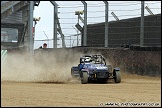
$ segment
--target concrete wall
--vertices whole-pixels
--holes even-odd
[[[72,67],[74,62],[77,66],[79,62],[79,57],[83,55],[84,54],[102,54],[107,60],[107,64],[111,64],[114,67],[120,67],[122,72],[131,73],[142,75],[153,76],[157,76],[161,77],[161,51],[137,51],[126,49],[115,49],[97,48],[93,48],[86,47],[82,48],[78,48],[58,49],[47,48],[45,52],[47,53],[42,53],[43,49],[37,50],[35,50],[35,56],[37,56],[43,58],[44,55],[47,62],[49,62],[55,58],[56,62],[61,64],[62,63],[67,63],[72,65]],[[38,52],[42,52],[38,54]],[[47,55],[48,53],[48,57]],[[50,53],[50,57],[49,55]],[[54,61],[53,63],[55,63]]]

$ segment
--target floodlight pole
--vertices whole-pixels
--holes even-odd
[[[87,46],[87,3],[84,1],[80,1],[83,3],[84,7],[84,29],[83,42],[83,46]]]

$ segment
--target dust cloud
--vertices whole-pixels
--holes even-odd
[[[39,50],[34,51],[34,56],[32,56],[28,53],[27,52],[13,53],[8,53],[7,56],[7,60],[6,58],[7,63],[5,64],[4,65],[1,61],[1,81],[6,81],[25,82],[40,82],[45,83],[43,82],[52,83],[80,83],[80,80],[71,77],[71,68],[72,66],[76,66],[78,65],[80,61],[79,58],[84,55],[85,53],[81,51],[73,50],[59,49],[61,50],[50,50],[52,49],[47,50],[41,49],[37,49]],[[88,54],[101,54],[102,53],[94,51],[90,51],[85,54]],[[106,60],[107,64],[112,64],[107,60]]]
[[[12,54],[12,53],[7,55],[7,64],[1,64],[1,81],[6,81],[25,82],[42,82],[61,83],[80,83],[80,81],[71,77],[71,67],[79,64],[79,58],[82,54],[78,52],[75,52],[75,56],[73,52],[65,51],[49,52],[41,50],[42,51],[38,51],[32,56],[28,53],[22,53]]]

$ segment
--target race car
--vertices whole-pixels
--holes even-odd
[[[121,81],[121,77],[120,68],[118,67],[116,67],[112,69],[112,66],[111,65],[107,65],[106,62],[105,58],[101,55],[100,54],[97,54],[93,55],[85,55],[81,57],[80,58],[80,62],[78,66],[75,66],[71,67],[71,73],[72,77],[79,77],[81,81],[82,84],[86,84],[90,82],[98,81],[103,82],[107,82],[109,78],[110,79],[114,79],[115,83],[120,83]]]

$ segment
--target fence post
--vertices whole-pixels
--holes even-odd
[[[84,31],[83,42],[83,46],[87,46],[87,3],[85,1],[81,1],[84,5]]]
[[[144,1],[141,1],[141,20],[140,33],[140,47],[142,47],[144,42]]]
[[[105,47],[108,47],[108,2],[107,1],[103,1],[105,4]]]

